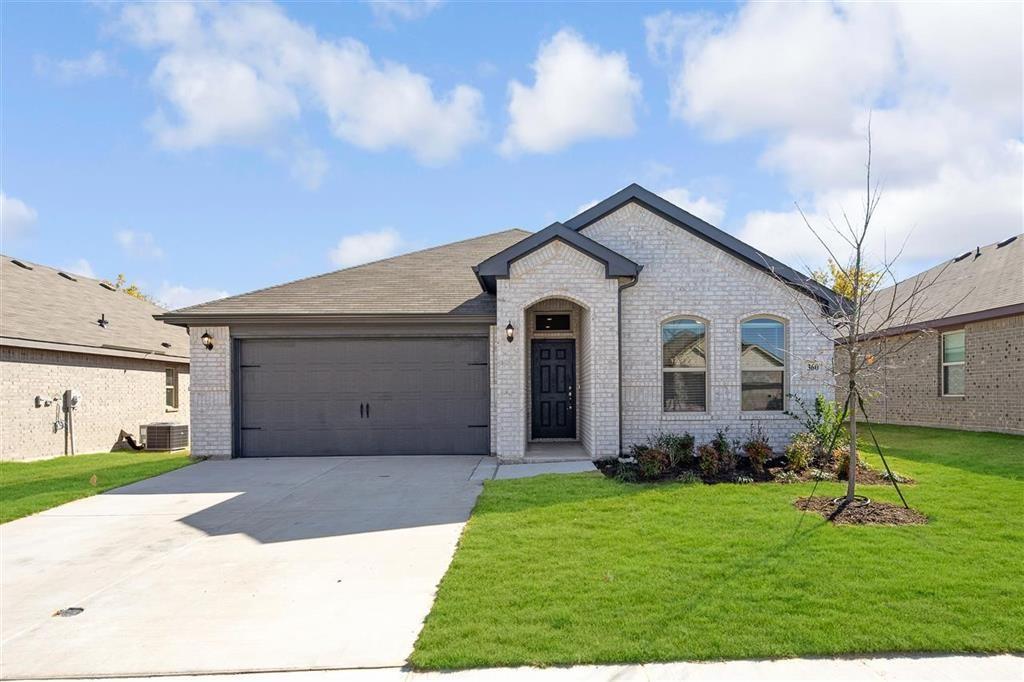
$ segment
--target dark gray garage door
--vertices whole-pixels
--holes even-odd
[[[239,345],[240,454],[251,457],[333,455],[448,454],[485,454],[489,451],[487,340],[483,338],[431,338],[395,339],[278,339],[242,340]]]

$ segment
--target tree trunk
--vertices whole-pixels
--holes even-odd
[[[857,406],[855,401],[849,411],[850,417],[850,426],[849,428],[850,434],[848,470],[848,486],[845,500],[849,503],[853,502],[855,493],[858,456],[857,449]],[[853,402],[853,396],[851,392],[851,402]]]

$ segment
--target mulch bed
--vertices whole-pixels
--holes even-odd
[[[928,518],[918,511],[886,502],[870,501],[865,504],[862,499],[848,505],[841,498],[837,503],[834,498],[817,496],[808,498],[798,498],[793,504],[799,509],[817,512],[836,525],[919,525],[927,523]]]

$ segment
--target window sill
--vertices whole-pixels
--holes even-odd
[[[947,395],[941,395],[940,398],[965,399],[967,396],[963,394],[956,395],[958,394],[949,394]]]
[[[741,420],[774,420],[793,419],[791,416],[781,411],[749,411],[743,412],[741,411],[739,418]]]
[[[174,413],[179,412],[179,408],[165,408],[165,413]]]
[[[661,415],[661,421],[708,421],[712,419],[712,416],[706,412],[693,412],[689,413],[685,412],[674,413],[668,412],[663,412]]]

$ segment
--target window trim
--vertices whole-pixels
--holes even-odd
[[[180,387],[179,374],[177,367],[165,367],[164,395],[165,401],[165,411],[170,412],[179,410],[180,402],[179,385]],[[167,403],[167,393],[168,389],[172,389],[173,400],[173,404]]]
[[[939,373],[940,393],[941,397],[961,398],[966,397],[966,393],[946,393],[945,368],[948,366],[959,366],[963,367],[964,379],[964,390],[966,390],[966,329],[962,328],[954,330],[942,332],[940,338],[940,347],[939,351],[940,367]],[[946,337],[953,334],[963,334],[963,339],[964,359],[957,362],[945,362],[945,347]]]
[[[657,341],[659,350],[657,357],[659,372],[659,400],[660,410],[663,417],[678,419],[683,418],[699,418],[710,414],[711,410],[710,377],[711,362],[710,323],[707,319],[697,315],[689,314],[676,314],[660,320],[657,325]],[[677,321],[699,322],[704,328],[705,350],[705,365],[704,369],[692,368],[664,367],[664,344],[662,335],[664,326]],[[671,411],[665,409],[664,384],[664,375],[666,371],[673,373],[691,373],[704,372],[705,405],[703,410],[689,410]]]
[[[747,315],[740,318],[737,328],[737,364],[739,393],[738,397],[740,417],[782,415],[786,413],[789,408],[789,393],[790,373],[789,360],[790,324],[789,319],[776,314],[760,312]],[[743,405],[743,399],[742,334],[742,328],[744,324],[755,319],[769,319],[780,323],[783,328],[783,356],[782,407],[778,410],[744,410]]]

